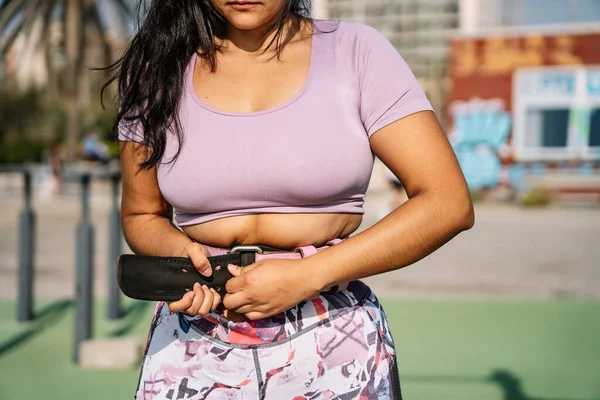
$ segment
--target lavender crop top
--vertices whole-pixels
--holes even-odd
[[[264,111],[246,113],[220,111],[203,102],[195,92],[192,83],[195,54],[187,70],[180,108],[180,116],[184,137],[181,153],[174,164],[157,164],[158,183],[162,194],[175,210],[175,220],[179,226],[193,225],[226,217],[263,213],[363,213],[363,203],[373,166],[374,158],[369,143],[369,137],[383,127],[410,114],[424,110],[432,110],[430,103],[406,63],[389,42],[373,28],[363,24],[317,20],[312,43],[312,52],[308,76],[302,89],[292,98],[278,106]],[[120,126],[119,139],[144,143],[142,131],[135,123]],[[169,161],[175,153],[177,144],[176,138],[168,138],[164,159]]]

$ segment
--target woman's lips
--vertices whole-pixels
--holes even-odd
[[[238,1],[236,2],[231,2],[227,3],[229,6],[235,10],[240,11],[247,11],[259,5],[259,3],[257,2],[242,1]]]

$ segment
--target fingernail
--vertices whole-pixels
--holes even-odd
[[[228,267],[233,270],[235,270],[239,267],[238,266],[233,264],[229,264]]]
[[[191,291],[187,293],[188,298],[191,300],[193,300],[195,296],[195,293],[192,291]]]
[[[201,287],[199,283],[197,281],[194,285],[194,289],[199,289]]]
[[[202,289],[204,289],[208,290],[208,287],[206,285],[202,285]]]
[[[214,293],[218,293],[212,288],[209,289],[209,290]]]

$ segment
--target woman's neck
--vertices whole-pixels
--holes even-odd
[[[226,52],[246,53],[247,55],[254,56],[264,54],[267,49],[274,39],[277,32],[277,28],[268,30],[274,25],[274,21],[271,21],[262,26],[252,30],[241,30],[236,28],[231,25],[227,25],[227,34],[220,44],[221,51]],[[288,17],[284,23],[281,35],[281,43],[284,45],[293,39],[304,26],[304,21],[298,15],[293,14]],[[268,48],[269,52],[276,50],[273,48]]]

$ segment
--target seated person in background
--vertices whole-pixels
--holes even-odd
[[[96,133],[90,133],[84,138],[82,146],[83,148],[83,160],[90,161],[99,162],[104,165],[110,161],[110,158],[107,145],[101,141]]]

